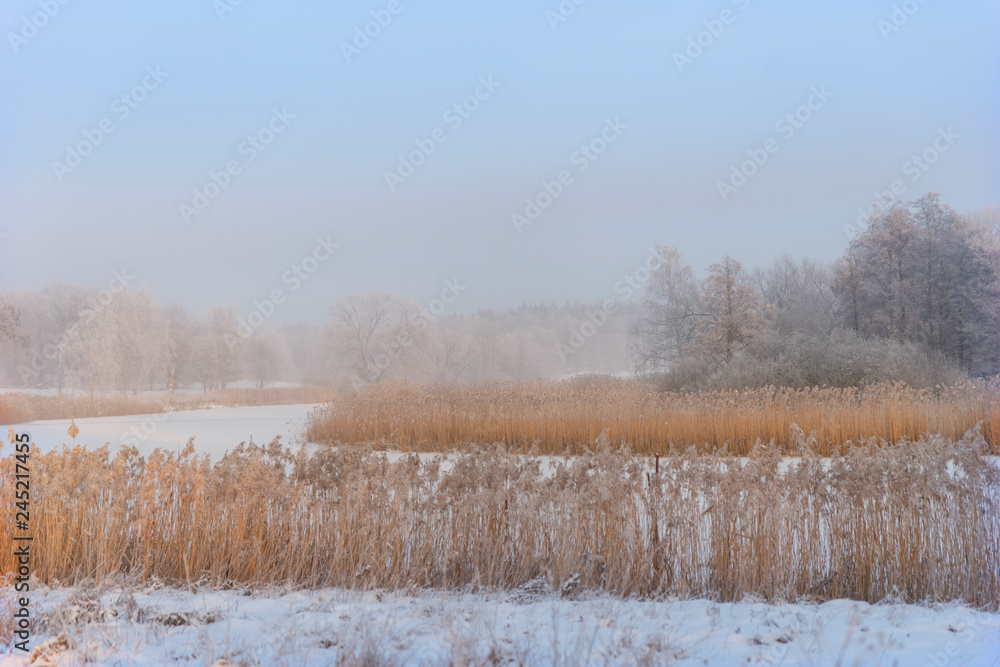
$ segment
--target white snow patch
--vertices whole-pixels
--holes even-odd
[[[1000,653],[1000,614],[979,612],[963,606],[876,605],[840,600],[819,604],[718,603],[704,600],[640,601],[598,596],[572,601],[550,595],[521,598],[513,594],[399,593],[334,590],[270,592],[204,590],[193,593],[171,588],[150,588],[123,595],[121,589],[104,590],[89,614],[79,614],[71,599],[83,589],[37,587],[31,594],[31,609],[35,619],[51,619],[48,626],[32,634],[32,648],[62,634],[69,648],[59,655],[59,664],[130,665],[210,665],[222,659],[232,664],[326,665],[367,654],[380,659],[370,664],[611,664],[622,665],[649,664],[737,666],[746,664],[871,665],[937,665],[996,666]],[[25,655],[10,648],[0,659],[0,666],[28,665]]]

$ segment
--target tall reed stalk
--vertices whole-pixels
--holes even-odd
[[[381,447],[418,451],[443,451],[478,443],[502,442],[513,448],[545,454],[579,453],[604,433],[616,445],[626,445],[641,455],[663,452],[674,446],[696,446],[708,452],[726,446],[731,453],[747,454],[757,442],[773,442],[785,453],[795,452],[792,423],[816,434],[817,452],[828,456],[849,442],[865,442],[871,437],[892,442],[938,433],[955,441],[981,422],[983,436],[993,453],[1000,453],[1000,391],[996,385],[970,382],[953,387],[919,390],[900,385],[879,385],[861,389],[794,389],[780,388],[692,393],[660,393],[651,386],[632,381],[607,379],[558,382],[497,383],[425,388],[405,383],[385,383],[339,397],[314,414],[306,437],[315,442],[336,443],[369,442]]]
[[[896,445],[871,442],[852,448],[846,456],[826,460],[816,454],[817,442],[797,433],[795,448],[801,455],[790,463],[776,447],[756,446],[745,459],[677,450],[653,462],[601,442],[596,451],[568,459],[544,460],[508,453],[503,446],[473,447],[467,453],[421,461],[412,453],[394,460],[365,446],[290,452],[276,441],[265,447],[241,446],[214,465],[188,448],[180,455],[157,452],[145,459],[127,448],[115,455],[76,447],[32,457],[33,572],[41,581],[69,583],[120,575],[185,584],[258,586],[272,583],[359,588],[515,589],[541,579],[554,590],[575,577],[580,587],[640,598],[673,595],[734,601],[753,594],[769,600],[831,599],[930,601],[957,600],[994,609],[1000,600],[1000,521],[997,466],[983,456],[987,443],[975,434],[955,443],[937,436]],[[0,502],[13,506],[13,458],[3,458]],[[0,572],[9,578],[16,568],[10,548],[0,552]],[[12,514],[0,518],[0,540],[10,545]]]

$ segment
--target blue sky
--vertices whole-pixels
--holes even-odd
[[[199,313],[214,303],[247,307],[283,284],[282,277],[328,236],[341,246],[284,305],[279,321],[325,322],[327,306],[346,293],[376,289],[401,293],[427,304],[454,277],[468,285],[455,309],[614,298],[613,284],[642,264],[651,243],[677,244],[699,271],[726,252],[754,267],[783,253],[829,260],[842,253],[859,209],[900,179],[908,201],[934,190],[960,212],[1000,203],[1000,5],[994,2],[910,3],[877,2],[803,3],[788,2],[616,3],[588,0],[552,28],[559,2],[406,2],[337,3],[244,1],[221,15],[213,1],[68,3],[35,2],[7,1],[0,10],[0,87],[0,289],[24,289],[58,281],[103,286],[123,267],[164,302],[178,301]],[[565,170],[573,179],[520,234],[512,221]],[[231,163],[239,169],[203,210],[185,220],[181,208]],[[718,185],[770,140],[778,148],[723,200]],[[100,127],[113,128],[70,172],[53,166]],[[413,173],[390,190],[385,176],[418,147],[435,146]],[[392,19],[348,60],[342,50],[374,16]],[[580,161],[580,148],[599,140],[609,120],[622,129],[595,159]],[[775,123],[812,101],[791,137]],[[284,125],[260,151],[250,151],[247,137]],[[704,47],[679,70],[675,57],[700,37]],[[468,99],[470,108],[457,126],[444,112]],[[910,158],[927,150],[937,161],[915,171]],[[815,88],[830,91],[828,99],[810,98]],[[896,6],[898,29],[887,33]]]

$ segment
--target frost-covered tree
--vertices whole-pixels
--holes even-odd
[[[21,312],[11,304],[5,295],[0,294],[0,340],[20,340],[21,336],[18,332],[18,328],[21,318]]]
[[[135,292],[125,289],[116,290],[106,308],[100,312],[101,335],[107,338],[112,348],[111,363],[113,367],[118,391],[123,394],[130,389],[135,394],[142,385],[145,389],[162,371],[166,341],[164,335],[165,331],[157,305],[152,295],[145,287]]]
[[[696,333],[700,310],[700,289],[693,270],[684,260],[682,253],[676,247],[660,246],[656,250],[657,268],[652,271],[642,302],[642,315],[633,325],[630,334],[629,354],[632,366],[641,372],[660,370],[693,353],[697,345]]]
[[[466,375],[478,361],[478,351],[481,347],[482,339],[478,340],[471,335],[464,321],[458,318],[451,318],[434,323],[429,329],[425,345],[420,348],[423,376],[431,382],[454,382],[465,379]]]
[[[177,385],[192,377],[193,347],[196,325],[190,318],[186,310],[180,305],[175,303],[167,306],[163,309],[163,319],[166,325],[165,353],[166,373],[166,378],[168,390],[168,400],[172,401]]]
[[[243,361],[246,342],[237,333],[238,315],[235,307],[215,306],[209,313],[206,319],[198,324],[191,339],[191,377],[203,386],[203,392],[216,389],[225,389],[228,383],[235,381],[244,370]]]
[[[939,196],[932,193],[914,202],[894,205],[888,211],[872,214],[866,230],[855,239],[835,269],[835,286],[842,322],[863,336],[918,343],[932,351],[942,353],[971,374],[985,374],[998,372],[997,357],[1000,299],[1000,258],[995,223],[975,216],[961,216],[940,202]]]
[[[210,311],[207,328],[209,360],[212,385],[220,389],[225,389],[228,383],[235,381],[243,371],[244,339],[238,335],[237,329],[238,321],[238,310],[234,307],[216,306]]]
[[[289,353],[283,339],[271,329],[264,328],[256,331],[246,342],[245,363],[247,372],[257,388],[262,388],[269,382],[278,379],[282,370],[286,365],[289,357]]]
[[[701,285],[700,310],[695,331],[701,355],[715,362],[723,362],[731,360],[737,352],[743,350],[763,334],[767,326],[766,311],[759,294],[754,288],[740,262],[725,254],[722,260],[709,268],[709,274]]]
[[[755,270],[751,276],[753,285],[770,311],[772,328],[780,339],[797,332],[826,336],[832,331],[836,322],[836,297],[832,288],[832,279],[830,270],[822,264],[811,260],[797,260],[785,254],[769,267]]]
[[[409,365],[425,343],[429,320],[422,315],[419,306],[409,298],[377,291],[351,295],[338,300],[329,310],[333,321],[333,334],[339,353],[340,368],[349,375],[353,384],[367,384],[391,377],[393,372]]]

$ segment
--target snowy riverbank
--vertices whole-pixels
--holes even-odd
[[[598,596],[577,600],[525,593],[472,595],[435,592],[392,593],[331,590],[289,592],[189,591],[154,587],[130,591],[112,588],[95,597],[77,589],[39,587],[32,593],[32,613],[48,621],[32,637],[33,648],[45,647],[58,664],[135,665],[327,665],[354,658],[361,664],[534,664],[779,665],[956,665],[994,667],[1000,659],[1000,616],[954,605],[924,606],[833,601],[822,604],[767,604],[751,601],[727,605],[708,601],[637,601]],[[9,652],[0,660],[1,666],[28,665],[28,659]]]

